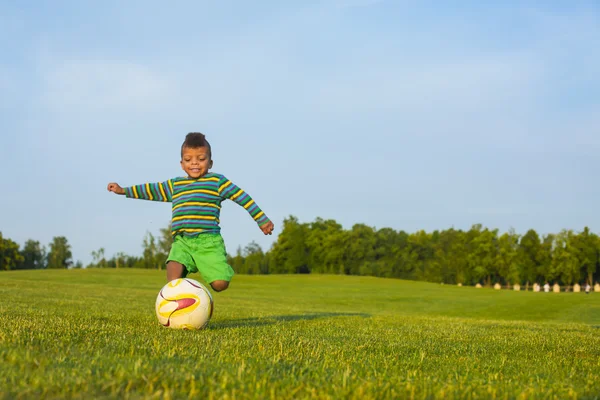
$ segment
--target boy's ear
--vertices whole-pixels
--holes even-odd
[[[213,166],[213,160],[211,159],[209,163],[209,168],[210,170]]]
[[[180,161],[180,165],[182,169],[183,170],[184,170],[183,161],[183,160]]]

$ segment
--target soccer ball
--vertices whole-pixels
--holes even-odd
[[[172,280],[165,285],[160,291],[156,300],[155,309],[158,320],[163,326],[176,329],[202,329],[206,327],[212,316],[213,308],[213,299],[208,289],[200,283],[192,279],[186,278]]]

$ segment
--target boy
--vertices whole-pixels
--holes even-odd
[[[230,199],[246,209],[266,236],[272,234],[274,225],[249,195],[221,174],[209,172],[213,165],[211,148],[203,133],[192,132],[187,135],[181,147],[181,167],[188,177],[180,177],[157,183],[149,183],[123,188],[116,183],[109,183],[107,189],[111,192],[131,198],[167,202],[172,202],[172,216],[171,229],[173,237],[173,244],[167,259],[167,282],[187,276],[188,273],[199,272],[215,291],[219,292],[227,289],[235,271],[227,264],[225,247],[220,233],[219,218],[222,200]]]

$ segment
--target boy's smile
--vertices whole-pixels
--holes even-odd
[[[188,177],[196,179],[205,175],[213,165],[211,158],[210,150],[206,147],[200,147],[194,148],[184,147],[182,153],[181,165],[183,170],[187,173]]]

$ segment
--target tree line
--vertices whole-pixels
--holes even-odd
[[[0,231],[0,271],[31,269],[59,269],[84,268],[82,261],[73,262],[71,246],[65,236],[54,237],[47,248],[38,241],[29,238],[21,249],[19,244],[8,238],[4,238]],[[142,241],[143,253],[139,256],[133,256],[120,252],[107,259],[104,247],[91,252],[92,260],[85,268],[143,268],[149,269],[160,268],[168,254],[172,241],[169,227],[160,230],[160,236],[156,237],[148,231]]]
[[[364,224],[356,224],[347,230],[334,220],[318,218],[311,223],[301,223],[293,215],[284,220],[282,230],[269,250],[265,251],[254,241],[228,256],[229,263],[238,274],[285,274],[308,273],[361,275],[457,284],[490,286],[496,283],[508,286],[519,283],[527,288],[534,283],[557,283],[568,286],[578,283],[593,283],[600,279],[600,237],[587,227],[579,232],[564,229],[560,233],[540,235],[532,228],[521,236],[512,230],[504,233],[475,224],[469,230],[451,229],[409,233],[388,228],[377,229]],[[14,241],[2,238],[0,232],[0,270],[44,268],[82,268],[81,263],[72,263],[70,247],[65,237],[54,237],[48,251],[36,241],[28,240],[21,250]],[[165,227],[157,235],[147,232],[142,241],[142,255],[132,256],[121,252],[107,258],[103,247],[91,253],[92,260],[86,268],[163,268],[172,242],[170,227]]]
[[[521,236],[512,230],[502,233],[497,229],[489,229],[477,224],[466,230],[452,228],[430,232],[422,230],[412,233],[386,228],[377,229],[363,224],[356,224],[350,229],[345,229],[334,220],[317,219],[310,223],[301,223],[293,215],[284,220],[283,229],[269,251],[265,252],[254,242],[229,257],[231,265],[238,273],[261,274],[317,273],[332,274],[361,275],[457,284],[492,286],[496,283],[507,286],[519,284],[527,288],[534,283],[542,284],[546,282],[569,286],[575,283],[593,283],[600,279],[600,238],[587,227],[580,232],[564,229],[560,233],[540,235],[532,228]]]
[[[22,249],[17,243],[8,238],[4,238],[0,231],[0,270],[38,269],[78,268],[82,267],[81,262],[73,263],[71,248],[66,237],[62,236],[53,237],[48,249],[39,242],[32,239],[26,241]]]

